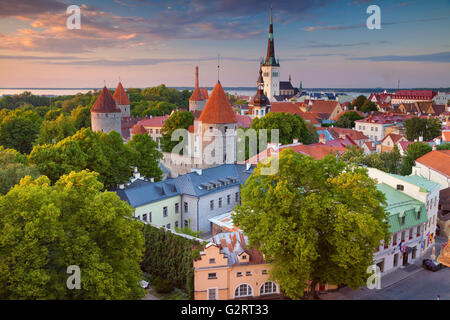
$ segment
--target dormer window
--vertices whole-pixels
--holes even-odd
[[[216,263],[215,259],[214,258],[210,258],[212,259],[209,259],[209,263],[212,264]]]
[[[404,186],[399,184],[397,186],[397,190],[402,191],[404,191]]]

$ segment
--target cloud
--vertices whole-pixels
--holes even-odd
[[[43,13],[54,13],[63,12],[67,9],[68,5],[63,2],[59,0],[14,0],[12,1],[0,1],[0,18],[5,17],[19,17],[24,19],[31,18],[35,17]]]
[[[450,63],[450,52],[442,52],[438,53],[427,54],[417,55],[412,55],[408,56],[394,55],[376,56],[370,57],[357,57],[347,58],[347,60],[372,61],[379,62],[386,62],[390,61],[401,62],[401,61],[408,62],[427,62],[446,63]]]
[[[365,21],[364,23],[348,25],[341,25],[319,26],[312,26],[304,27],[302,30],[310,32],[323,31],[335,31],[352,29],[356,29],[367,28]],[[438,17],[436,18],[428,18],[416,19],[405,21],[385,22],[381,21],[381,28],[386,25],[407,24],[419,22],[426,22],[435,21],[446,20],[450,19],[449,17]]]

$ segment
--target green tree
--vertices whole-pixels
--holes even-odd
[[[436,149],[439,150],[450,150],[450,142],[445,142],[447,143],[442,143],[442,144],[437,146]]]
[[[76,108],[72,110],[71,115],[73,118],[75,122],[75,126],[77,130],[81,129],[82,128],[90,128],[91,126],[91,115],[90,111],[91,107],[89,106],[81,106],[81,105]]]
[[[162,151],[167,152],[171,152],[176,145],[182,141],[182,137],[180,137],[179,141],[171,141],[171,137],[173,132],[177,129],[188,129],[190,125],[194,124],[194,117],[192,113],[188,111],[184,111],[180,110],[181,111],[176,111],[166,120],[162,129],[161,147]],[[186,141],[183,143],[187,143]]]
[[[432,140],[441,134],[442,125],[439,119],[435,118],[425,119],[415,117],[405,121],[406,136],[409,141],[413,141],[419,139],[421,136],[426,141]]]
[[[367,100],[367,97],[364,95],[360,95],[356,98],[355,98],[351,105],[354,107],[356,106],[359,111],[361,107],[362,107]]]
[[[363,117],[356,112],[354,111],[349,111],[347,112],[341,116],[340,116],[335,125],[338,127],[343,128],[351,128],[355,127],[355,121],[358,120],[363,119]]]
[[[138,166],[139,172],[148,178],[154,178],[156,182],[162,179],[162,171],[158,164],[160,159],[162,158],[162,153],[157,150],[157,144],[149,135],[145,134],[136,134],[138,135],[133,135],[132,139],[126,144],[136,152],[136,156],[133,162],[134,166]]]
[[[428,144],[420,142],[416,142],[411,144],[409,144],[407,149],[401,165],[400,172],[401,175],[410,175],[412,171],[412,166],[414,166],[415,162],[415,160],[429,152],[433,150],[432,149]]]
[[[13,149],[6,149],[2,146],[0,146],[0,194],[6,194],[14,185],[19,183],[20,179],[28,175],[32,176],[33,178],[37,178],[40,174],[36,167],[32,165],[30,167],[27,163],[27,159],[22,155]]]
[[[38,135],[36,141],[37,144],[53,144],[69,136],[71,136],[76,133],[75,120],[70,116],[66,116],[61,114],[54,120],[47,120],[42,123],[39,134]]]
[[[237,206],[234,221],[247,235],[251,246],[261,251],[266,261],[272,264],[271,276],[288,296],[294,299],[300,299],[307,288],[311,286],[311,295],[316,296],[315,287],[319,283],[345,284],[352,288],[356,288],[366,283],[368,266],[373,264],[373,255],[381,240],[388,240],[389,235],[386,212],[383,207],[385,199],[383,194],[376,189],[375,181],[369,178],[365,169],[361,168],[351,167],[332,156],[317,161],[310,157],[286,149],[281,152],[279,160],[279,171],[272,175],[263,175],[260,170],[266,166],[260,163],[242,189],[242,205]]]
[[[89,128],[83,128],[73,135],[62,140],[55,144],[47,144],[35,146],[29,156],[30,162],[36,165],[41,173],[47,176],[53,183],[58,180],[61,175],[70,173],[72,171],[79,171],[87,169],[100,173],[99,180],[108,188],[116,187],[119,184],[128,180],[132,173],[133,160],[136,156],[135,151],[124,144],[121,136],[117,132],[113,131],[108,134],[101,132],[94,132]]]
[[[14,149],[22,153],[29,153],[32,148],[32,143],[34,142],[39,131],[42,120],[38,114],[34,111],[30,110],[17,109],[7,112],[4,109],[0,114],[0,144],[7,148]]]
[[[126,202],[121,201],[114,192],[101,192],[103,186],[97,179],[97,173],[83,171],[62,176],[54,186],[50,186],[50,179],[43,177],[33,180],[28,176],[6,194],[0,197],[0,275],[0,299],[141,299],[145,293],[139,284],[142,274],[140,268],[144,247],[144,242],[141,223],[131,219],[133,210]],[[68,278],[67,267],[73,265],[79,266],[81,273],[81,290],[69,290],[65,284]]]
[[[378,109],[375,103],[369,100],[366,100],[362,106],[357,109],[360,111],[366,113],[370,113],[372,111],[378,111]]]
[[[263,117],[254,119],[251,124],[251,128],[256,130],[259,135],[259,130],[266,129],[268,135],[267,139],[269,143],[271,140],[270,129],[279,129],[279,139],[282,144],[291,144],[294,138],[305,144],[310,144],[318,141],[318,136],[316,130],[310,127],[309,130],[305,121],[299,116],[282,112],[278,113],[268,113]]]

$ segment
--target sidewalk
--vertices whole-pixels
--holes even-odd
[[[426,271],[422,267],[422,263],[423,259],[429,259],[432,252],[432,246],[422,256],[417,258],[414,262],[405,267],[397,269],[381,277],[381,289],[379,290],[375,289],[371,290],[365,287],[354,290],[347,287],[342,288],[337,291],[324,293],[320,295],[320,298],[324,300],[341,300],[364,299],[369,296],[374,300],[374,294],[380,293],[379,299],[383,299],[382,291],[387,288],[422,271]],[[448,241],[442,237],[437,237],[434,244],[436,248],[436,258],[439,254],[443,244]]]

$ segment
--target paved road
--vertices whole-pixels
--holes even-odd
[[[362,288],[357,290],[352,290],[348,288],[344,288],[336,292],[325,293],[321,298],[328,300],[330,299],[343,300],[436,300],[439,294],[441,300],[450,300],[450,268],[445,268],[436,272],[432,272],[424,269],[417,272],[412,276],[402,280],[388,287],[378,290],[370,290],[366,288]]]

